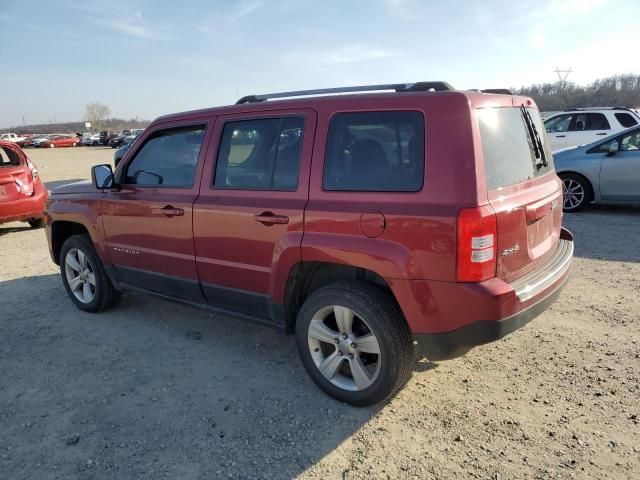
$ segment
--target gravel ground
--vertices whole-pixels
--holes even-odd
[[[56,266],[50,261],[43,232],[18,223],[0,226],[0,479],[77,479],[358,478],[482,479],[529,478],[640,478],[640,323],[640,209],[600,207],[565,217],[565,224],[576,235],[576,258],[572,279],[555,305],[528,326],[501,341],[474,350],[462,358],[438,364],[421,361],[410,383],[390,403],[373,408],[355,409],[326,397],[311,383],[298,361],[293,340],[269,330],[143,295],[127,294],[115,309],[97,316],[77,311],[65,294]],[[89,166],[111,160],[113,151],[102,147],[28,151],[50,188],[70,180],[89,178]]]

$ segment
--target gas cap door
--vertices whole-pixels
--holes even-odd
[[[360,229],[363,235],[369,238],[376,238],[383,234],[386,227],[386,219],[382,212],[376,209],[372,209],[363,213],[360,218]]]

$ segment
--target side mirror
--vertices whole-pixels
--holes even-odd
[[[91,172],[92,181],[94,185],[97,189],[105,189],[114,187],[113,172],[111,166],[107,164],[103,164],[92,167]]]
[[[612,142],[611,144],[610,142],[608,149],[608,153],[609,155],[613,155],[619,151],[619,143],[617,142]]]

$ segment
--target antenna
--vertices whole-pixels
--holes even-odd
[[[565,84],[570,73],[572,73],[572,68],[570,65],[568,69],[560,69],[558,66],[554,71],[558,77],[558,81]]]

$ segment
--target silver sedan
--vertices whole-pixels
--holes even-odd
[[[557,151],[553,154],[556,171],[563,182],[564,204],[564,212],[574,212],[584,208],[589,202],[602,203],[640,203],[640,127],[634,127],[615,136],[586,145]]]

